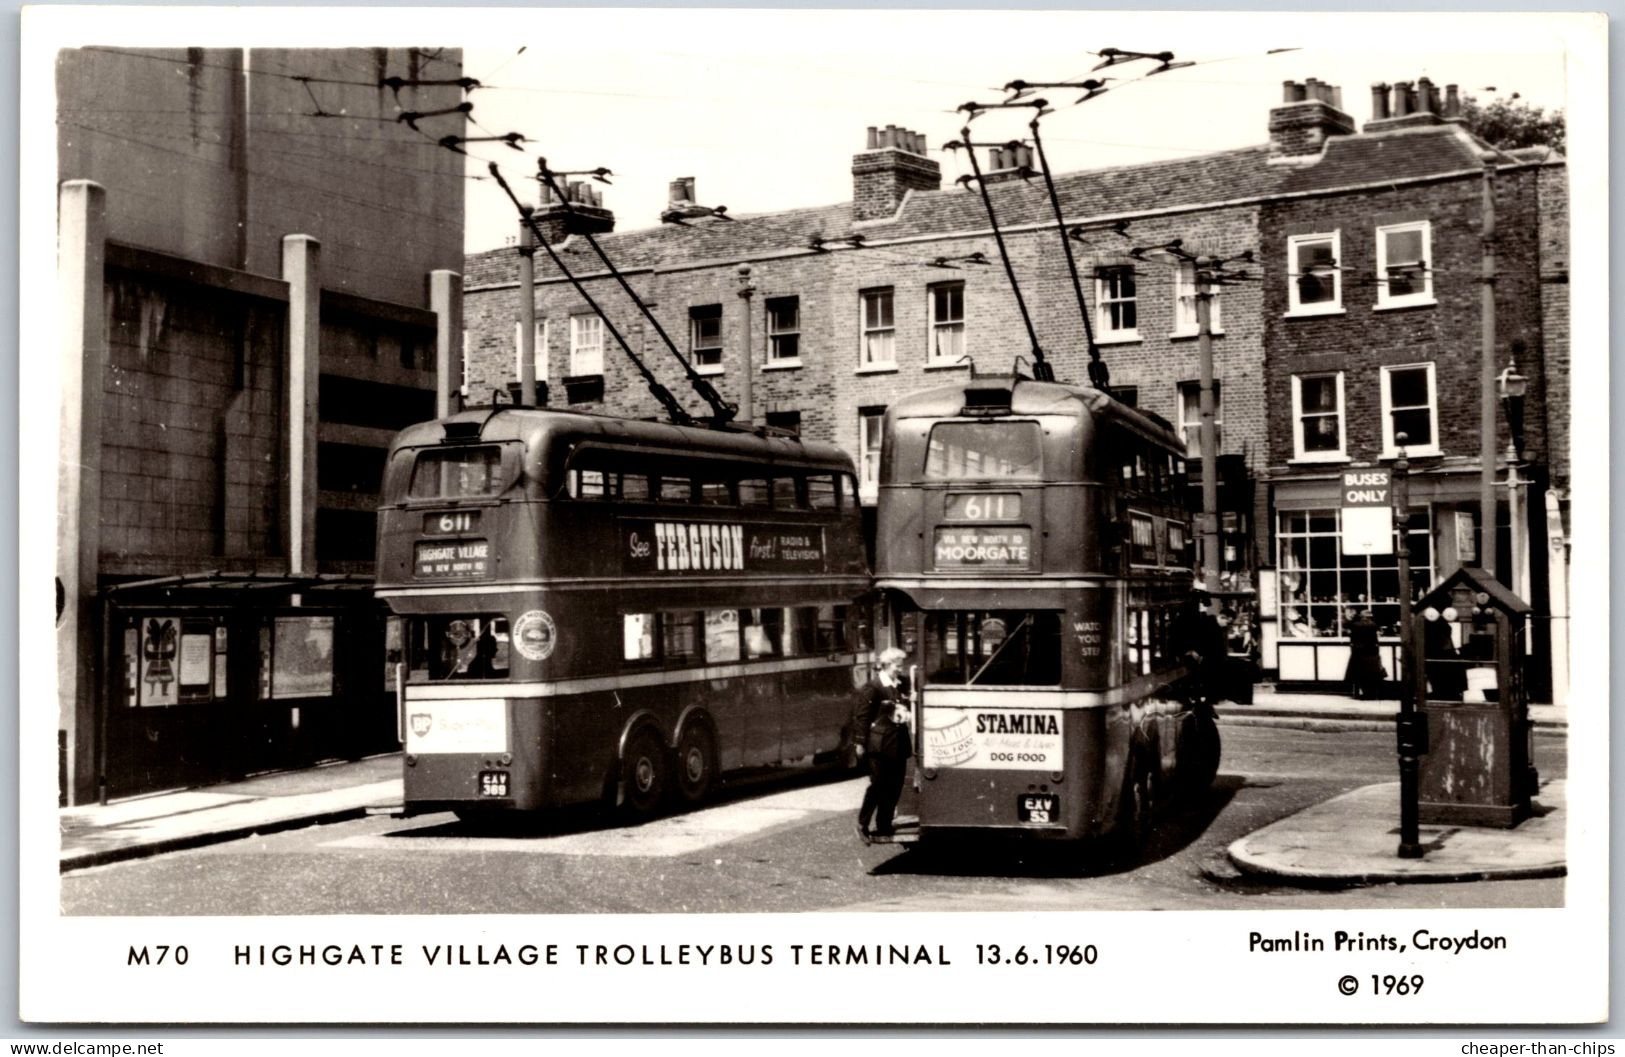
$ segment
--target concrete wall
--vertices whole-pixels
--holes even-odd
[[[463,132],[461,117],[425,119],[422,135],[397,122],[396,96],[377,82],[385,76],[451,78],[461,75],[460,53],[451,49],[430,60],[421,49],[136,49],[65,49],[58,58],[60,179],[91,179],[108,188],[108,239],[204,262],[270,276],[280,273],[281,237],[294,232],[313,235],[324,245],[324,283],[330,288],[403,304],[424,304],[426,274],[435,268],[459,269],[462,256],[462,158],[432,142],[442,135]],[[401,90],[398,104],[408,110],[441,109],[461,102],[461,90],[454,86]],[[288,75],[318,79],[307,84]]]

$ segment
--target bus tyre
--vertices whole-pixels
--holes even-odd
[[[644,730],[633,735],[626,745],[622,760],[623,806],[634,817],[649,817],[658,809],[666,788],[668,767],[666,750],[659,739],[650,731]]]
[[[707,797],[713,785],[716,771],[716,760],[713,736],[703,724],[692,723],[686,726],[679,739],[676,755],[676,787],[683,801],[689,804],[697,804]]]

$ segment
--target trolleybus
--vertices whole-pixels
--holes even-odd
[[[714,430],[559,410],[502,406],[469,410],[400,432],[388,456],[379,521],[377,593],[398,616],[406,814],[451,810],[468,819],[609,799],[640,815],[654,812],[668,794],[680,802],[701,801],[722,772],[784,764],[839,752],[853,692],[866,675],[869,629],[861,602],[870,590],[852,461],[833,446],[765,433]]]
[[[1164,422],[1089,388],[1002,376],[914,393],[887,410],[883,423],[876,574],[884,605],[880,638],[907,651],[914,669],[918,829],[905,840],[992,830],[1049,839],[1124,838],[1107,846],[1137,848],[1144,842],[1156,804],[1180,788],[1207,788],[1218,766],[1218,731],[1194,654],[1204,618],[1196,611],[1183,439]]]

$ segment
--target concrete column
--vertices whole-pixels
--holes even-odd
[[[59,192],[58,268],[61,326],[57,576],[63,589],[64,605],[57,632],[59,729],[65,733],[68,799],[76,805],[98,796],[98,673],[100,658],[97,583],[101,543],[102,393],[108,358],[105,287],[106,189],[84,179],[65,182]]]
[[[317,496],[317,446],[319,415],[318,386],[320,370],[320,242],[309,235],[290,235],[283,238],[282,278],[289,284],[286,372],[285,376],[287,497],[285,534],[290,574],[315,573],[315,527]]]
[[[450,414],[452,392],[457,391],[464,382],[462,361],[463,303],[462,277],[460,273],[446,269],[436,269],[429,273],[430,308],[436,315],[436,418],[443,418]]]

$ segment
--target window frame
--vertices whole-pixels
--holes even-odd
[[[1173,326],[1169,334],[1170,338],[1198,337],[1200,331],[1196,299],[1195,263],[1184,260],[1173,272]],[[1214,335],[1223,334],[1220,289],[1210,284],[1210,333]],[[1185,319],[1183,306],[1189,304],[1189,316]]]
[[[549,335],[549,319],[539,319],[534,322],[535,336],[535,377],[538,382],[547,380],[548,355],[547,342]],[[522,334],[523,323],[520,319],[514,322],[514,380],[519,381],[522,377]]]
[[[800,349],[801,334],[799,296],[795,295],[780,296],[764,299],[765,328],[767,344],[765,352],[764,369],[781,369],[801,366]],[[786,328],[776,325],[775,312],[783,309],[787,304],[794,312],[794,328]],[[778,355],[779,343],[782,338],[793,338],[792,346],[796,351],[791,355]]]
[[[949,281],[927,285],[927,357],[925,365],[927,369],[965,366],[970,363],[967,339],[965,297],[965,283],[961,281]],[[958,291],[958,319],[941,319],[938,314],[938,294],[951,294]],[[940,355],[938,351],[940,345],[939,338],[944,333],[957,335],[958,350],[951,355]]]
[[[595,314],[575,314],[570,317],[570,377],[581,377],[602,376],[604,372],[604,345],[605,327],[603,319]],[[583,334],[587,321],[593,321],[597,334],[596,344],[590,344],[583,340]],[[595,365],[586,359],[589,355],[597,357]],[[595,369],[582,369],[591,366]]]
[[[722,305],[718,304],[691,306],[689,310],[689,361],[696,374],[706,376],[721,375],[725,369],[724,358],[725,348]],[[715,321],[716,328],[715,345],[701,344],[701,325]],[[715,351],[716,363],[701,363],[699,356],[702,352],[708,354]]]
[[[1433,293],[1431,267],[1431,221],[1422,220],[1383,225],[1376,227],[1377,295],[1376,310],[1436,305]],[[1414,263],[1420,266],[1420,290],[1410,294],[1395,296],[1390,292],[1389,282],[1390,266],[1386,255],[1389,235],[1418,230],[1421,234],[1420,260]]]
[[[1347,404],[1345,394],[1343,371],[1333,371],[1291,375],[1294,455],[1291,461],[1297,463],[1326,462],[1347,462]],[[1338,448],[1334,451],[1308,451],[1305,446],[1304,415],[1302,404],[1302,383],[1308,379],[1334,378],[1337,401],[1338,431]],[[1318,417],[1329,413],[1315,412]]]
[[[1406,444],[1407,457],[1440,455],[1439,418],[1435,363],[1430,362],[1384,365],[1380,369],[1379,378],[1383,444],[1381,458],[1392,459],[1398,456],[1394,427],[1391,382],[1393,372],[1422,369],[1426,371],[1428,402],[1432,440],[1428,445]],[[1408,405],[1404,410],[1416,410],[1422,405]]]
[[[1340,228],[1329,231],[1296,234],[1287,236],[1288,288],[1288,317],[1306,317],[1344,313],[1343,298],[1341,239]],[[1300,301],[1298,250],[1300,246],[1319,242],[1330,242],[1332,262],[1329,273],[1333,289],[1333,296],[1330,301],[1305,304]]]
[[[1176,382],[1176,426],[1183,435],[1187,429],[1196,431],[1194,437],[1186,433],[1186,459],[1197,459],[1201,458],[1200,443],[1200,379]],[[1215,410],[1215,454],[1223,450],[1223,404],[1221,379],[1213,378],[1213,387]],[[1188,390],[1196,395],[1196,416],[1193,421],[1186,418],[1185,399]]]
[[[884,407],[863,407],[858,409],[858,499],[874,501],[878,498],[878,483],[883,446]],[[873,421],[875,437],[872,446],[868,434],[868,426]],[[873,461],[873,475],[869,474],[871,457]]]
[[[1131,265],[1107,265],[1096,267],[1094,276],[1095,294],[1096,344],[1105,344],[1136,341],[1141,340],[1138,328],[1138,279],[1136,269]],[[1134,316],[1134,324],[1128,327],[1118,327],[1111,323],[1111,308],[1125,305],[1130,306]],[[1129,296],[1109,296],[1108,283],[1111,278],[1127,276],[1133,285],[1133,293]]]
[[[859,372],[896,370],[896,310],[895,287],[887,286],[859,291]],[[869,321],[871,300],[877,301],[883,297],[887,305],[890,322],[871,327]],[[884,345],[889,354],[886,359],[876,359],[873,354],[880,345]]]

